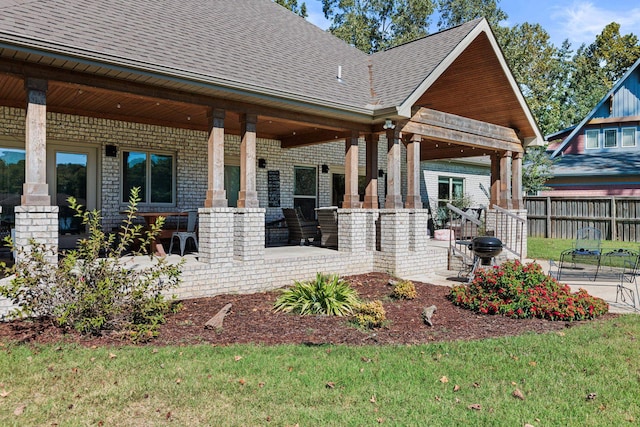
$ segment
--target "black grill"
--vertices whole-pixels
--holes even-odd
[[[502,252],[503,246],[502,242],[497,238],[489,236],[483,236],[481,237],[475,237],[469,246],[469,248],[481,261],[481,265],[491,265],[491,259],[497,256]]]

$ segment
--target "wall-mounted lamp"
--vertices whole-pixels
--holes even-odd
[[[266,168],[266,159],[262,158],[259,158],[258,161],[258,167],[261,168]]]
[[[385,122],[383,126],[383,129],[387,130],[388,129],[395,129],[396,126],[395,125],[391,119],[385,119]]]
[[[380,169],[378,171],[378,176],[379,178],[383,178],[384,176],[384,170]]]
[[[106,145],[105,148],[105,155],[108,157],[116,157],[117,155],[117,146],[115,145]]]
[[[328,173],[329,171],[329,166],[327,164],[323,164],[322,166],[321,164],[321,169],[322,173]]]

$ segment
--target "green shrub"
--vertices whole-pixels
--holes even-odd
[[[381,301],[377,300],[367,302],[356,303],[353,308],[353,320],[358,326],[371,329],[382,326],[386,320],[386,313]]]
[[[415,299],[417,296],[417,292],[415,286],[413,282],[408,280],[404,280],[394,284],[392,293],[390,297],[397,299]]]
[[[336,275],[326,275],[318,272],[315,280],[309,281],[294,281],[294,286],[283,291],[274,304],[274,310],[277,311],[298,313],[303,315],[312,314],[317,314],[336,315],[340,316],[350,314],[353,306],[358,300],[358,294],[346,281]]]
[[[453,287],[449,295],[454,304],[485,314],[500,314],[515,318],[528,318],[532,317],[566,321],[590,319],[608,312],[608,304],[602,299],[590,295],[582,288],[576,293],[571,293],[569,286],[558,283],[555,279],[545,274],[538,263],[529,263],[525,265],[516,260],[506,262],[498,267],[478,270],[472,283]]]
[[[122,258],[134,241],[140,240],[142,251],[146,251],[149,241],[158,234],[163,224],[162,216],[148,232],[133,222],[139,201],[138,188],[132,190],[127,215],[118,234],[118,242],[113,234],[107,235],[101,230],[101,218],[98,211],[84,211],[74,198],[69,198],[70,206],[88,229],[89,237],[78,242],[78,248],[65,253],[58,263],[54,262],[56,255],[52,248],[32,240],[27,248],[19,248],[15,264],[5,272],[14,276],[8,284],[0,286],[0,295],[12,300],[18,307],[11,312],[12,317],[38,317],[51,319],[58,327],[73,328],[84,334],[99,334],[106,330],[119,333],[133,341],[145,341],[156,336],[159,325],[165,321],[165,314],[176,307],[174,298],[165,299],[164,292],[178,285],[182,264],[170,265],[165,260],[150,256],[153,262],[149,266],[141,268],[132,268],[123,263]],[[133,252],[137,256],[143,252]]]

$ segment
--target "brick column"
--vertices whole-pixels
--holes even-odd
[[[209,132],[208,145],[208,172],[207,170],[208,185],[204,207],[227,207],[228,203],[224,186],[224,128],[225,110],[219,109],[214,109],[209,119],[211,128]]]
[[[411,137],[407,145],[407,187],[406,208],[419,209],[423,208],[420,194],[420,154],[421,136],[414,134]]]
[[[238,208],[234,214],[234,258],[237,260],[259,263],[264,262],[265,246],[265,208]]]
[[[360,201],[358,191],[358,142],[359,135],[357,131],[354,131],[349,138],[346,139],[345,144],[345,192],[343,200],[342,207],[346,209],[356,208],[360,208]]]
[[[379,205],[378,194],[378,139],[372,134],[366,134],[366,183],[365,196],[363,206],[364,208],[373,209],[378,209]]]
[[[25,132],[26,137],[25,144],[25,181],[23,185],[23,193],[21,200],[21,205],[40,206],[51,206],[51,201],[46,180],[46,95],[48,84],[47,80],[27,78],[25,82],[25,88],[27,92],[27,102]]]
[[[409,251],[416,252],[420,252],[426,250],[428,245],[429,235],[428,225],[429,215],[428,210],[424,209],[413,209],[408,211],[409,217],[409,230],[408,234],[409,240]]]
[[[367,219],[369,215],[366,209],[338,209],[338,247],[340,252],[360,253],[367,251]]]
[[[387,209],[399,209],[403,208],[401,189],[401,156],[400,133],[397,129],[388,129],[386,135],[388,144],[387,161],[387,193],[384,207]]]
[[[238,198],[238,207],[245,208],[259,208],[259,203],[256,188],[256,128],[257,116],[253,114],[243,114],[241,117],[241,131],[242,137],[240,147],[240,190]]]
[[[58,241],[58,218],[59,206],[30,206],[21,205],[15,207],[15,239],[14,243],[15,247],[29,251],[29,244],[32,239],[43,244],[52,251],[48,258],[50,262],[57,263]]]
[[[234,235],[234,208],[212,208],[207,207],[198,209],[199,215],[199,261],[210,264],[216,264],[222,267],[229,267],[233,264],[234,245],[233,241]]]
[[[409,250],[409,211],[404,209],[380,209],[381,232],[380,236],[381,240],[380,244],[381,252],[389,254],[395,257],[406,255]]]

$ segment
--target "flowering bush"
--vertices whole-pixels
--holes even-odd
[[[552,320],[562,320],[567,321],[589,319],[608,312],[608,305],[604,300],[590,295],[583,289],[571,294],[569,286],[561,284],[555,279],[544,274],[540,265],[535,263],[523,264],[516,260],[506,262],[499,266],[492,268],[478,270],[472,283],[453,287],[449,296],[454,304],[485,314],[500,314],[514,318],[527,318],[534,317]]]

